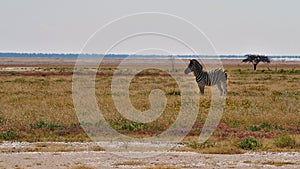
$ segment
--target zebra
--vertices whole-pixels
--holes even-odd
[[[205,86],[210,86],[217,85],[220,92],[220,95],[226,95],[227,91],[227,83],[226,85],[227,77],[227,73],[225,72],[221,69],[216,69],[209,71],[203,71],[203,67],[202,66],[196,59],[192,59],[189,64],[187,68],[184,71],[185,74],[187,74],[191,72],[194,72],[194,76],[196,77],[196,81],[200,90],[201,95],[204,95],[204,90]]]

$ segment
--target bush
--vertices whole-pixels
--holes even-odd
[[[277,130],[285,130],[285,128],[281,126],[277,125],[276,125],[273,127]]]
[[[253,149],[261,147],[261,143],[257,140],[253,138],[245,138],[238,144],[238,148],[239,147],[246,150],[253,150]]]
[[[122,130],[135,131],[145,130],[149,128],[148,127],[146,124],[142,123],[133,122],[131,123],[123,124],[120,129]]]
[[[254,125],[249,127],[249,131],[250,130],[254,132],[263,130],[264,132],[268,132],[272,130],[272,129],[279,130],[284,130],[286,129],[278,125],[272,126],[271,124],[267,123],[262,123],[259,125]]]
[[[285,134],[283,135],[278,136],[280,137],[275,138],[274,143],[277,147],[282,148],[288,147],[293,148],[295,147],[296,143],[295,139],[290,136],[291,135]]]
[[[272,128],[271,124],[267,123],[262,123],[262,125],[261,123],[259,127],[262,129],[264,129],[264,132],[269,132]]]
[[[15,140],[17,138],[17,134],[13,131],[12,130],[8,130],[7,132],[0,133],[0,139],[7,140]]]
[[[3,123],[5,120],[3,117],[0,117],[0,123]]]
[[[171,96],[174,95],[179,95],[180,97],[181,93],[182,92],[175,90],[173,90],[169,92],[165,95]]]
[[[54,123],[50,123],[43,121],[38,121],[38,122],[34,124],[30,124],[30,127],[36,129],[48,128],[48,129],[53,131],[54,130],[61,127],[59,124]]]
[[[259,131],[262,129],[260,127],[255,125],[256,126],[250,126],[249,129],[250,130],[254,132]]]

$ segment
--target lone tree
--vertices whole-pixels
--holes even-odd
[[[270,59],[266,56],[262,55],[253,55],[249,54],[244,56],[248,57],[247,58],[242,60],[242,62],[251,62],[254,66],[254,70],[256,70],[256,68],[259,62],[265,62],[270,63]]]

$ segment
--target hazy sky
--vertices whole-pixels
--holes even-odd
[[[139,12],[160,12],[172,14],[184,18],[201,29],[214,45],[217,54],[237,54],[258,53],[270,55],[300,55],[300,0],[294,0],[189,0],[191,1],[175,0],[108,0],[106,1],[100,0],[12,0],[0,0],[0,52],[30,52],[63,53],[79,53],[90,36],[98,29],[107,23],[123,16]],[[186,30],[186,34],[190,36],[190,31]],[[125,48],[119,52],[126,52]],[[133,48],[136,44],[132,42]],[[127,47],[128,51],[131,46]]]

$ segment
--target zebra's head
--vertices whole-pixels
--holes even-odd
[[[202,71],[203,67],[202,66],[196,59],[192,59],[191,61],[190,59],[190,62],[187,68],[185,69],[184,73],[187,74],[196,70]]]

